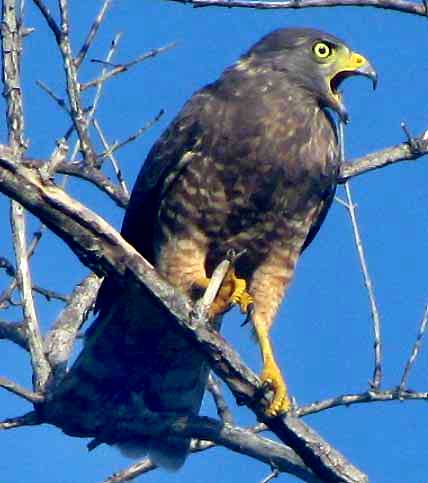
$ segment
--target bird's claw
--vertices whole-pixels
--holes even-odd
[[[265,391],[270,390],[273,392],[273,397],[265,411],[266,415],[269,417],[274,417],[287,412],[291,409],[291,402],[289,398],[286,386],[280,371],[274,362],[269,364],[266,364],[260,377],[262,383],[262,387]]]
[[[240,309],[242,313],[247,314],[248,312],[249,306],[253,304],[253,299],[251,295],[247,292],[246,287],[246,280],[238,278],[234,278],[234,290],[230,298],[231,303],[239,305]]]
[[[246,317],[244,321],[241,323],[241,327],[245,326],[247,324],[252,321],[252,318],[254,310],[254,305],[253,303],[249,303],[247,307]]]

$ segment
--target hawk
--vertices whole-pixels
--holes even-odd
[[[290,404],[284,380],[276,363],[269,334],[276,313],[292,278],[298,258],[320,229],[334,196],[340,161],[334,114],[346,122],[347,112],[338,88],[343,79],[353,75],[368,76],[376,84],[376,74],[368,60],[334,36],[314,29],[289,28],[276,30],[260,40],[217,80],[195,93],[152,148],[137,179],[123,223],[122,235],[175,287],[196,301],[207,286],[214,269],[230,251],[242,252],[228,276],[211,310],[211,319],[218,326],[224,313],[234,304],[249,313],[263,361],[261,381],[271,388],[274,396],[265,411],[269,417],[288,411]],[[199,411],[209,371],[207,360],[173,326],[167,312],[147,291],[121,286],[111,277],[106,277],[97,300],[98,318],[88,332],[84,349],[73,367],[96,392],[89,403],[108,406],[120,402],[138,402],[143,409],[156,414],[196,415]],[[124,452],[147,451],[156,463],[175,469],[183,465],[190,441],[172,437],[154,438],[148,429],[147,437],[137,440],[116,441]],[[73,395],[81,401],[88,397],[82,391]]]

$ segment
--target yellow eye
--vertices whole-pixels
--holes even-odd
[[[328,57],[333,53],[332,49],[329,45],[324,42],[317,42],[313,47],[313,51],[315,55],[319,58],[324,59]]]

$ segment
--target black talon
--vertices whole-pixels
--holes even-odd
[[[254,304],[252,303],[248,305],[246,318],[245,319],[243,323],[242,322],[241,327],[243,327],[247,324],[252,321],[252,318],[254,310]]]

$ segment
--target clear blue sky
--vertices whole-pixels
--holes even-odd
[[[162,107],[166,112],[161,121],[142,139],[120,152],[119,159],[131,186],[150,146],[194,91],[214,79],[258,38],[277,27],[308,26],[325,30],[345,39],[349,45],[369,58],[379,73],[379,89],[373,93],[366,79],[347,80],[344,91],[352,122],[347,129],[347,158],[352,158],[403,141],[400,123],[404,119],[415,134],[428,127],[426,88],[428,65],[426,19],[372,9],[317,9],[273,12],[230,9],[197,9],[157,0],[143,2],[115,1],[90,57],[103,57],[115,32],[124,32],[117,61],[126,61],[148,50],[177,40],[176,48],[107,83],[98,116],[110,141],[122,139],[153,118]],[[356,257],[349,220],[343,208],[336,202],[317,240],[302,258],[291,290],[276,321],[273,336],[279,363],[288,380],[290,390],[300,404],[344,393],[364,391],[372,374],[372,331],[367,299]],[[384,347],[384,388],[388,388],[398,383],[428,297],[426,272],[428,240],[428,189],[426,181],[428,168],[425,159],[368,174],[352,182],[363,238],[381,312]],[[398,402],[339,408],[306,419],[377,483],[426,483],[428,474],[427,405],[422,402]],[[35,427],[0,433],[0,483],[101,483],[106,476],[132,463],[113,449],[104,446],[88,454],[85,440],[67,437],[54,427]],[[23,77],[29,153],[36,157],[49,157],[55,139],[62,136],[69,123],[63,114],[33,83],[39,78],[61,95],[64,81],[57,49],[38,12],[28,3],[27,26],[37,29],[24,43]],[[266,466],[220,448],[190,458],[181,472],[173,475],[157,471],[141,478],[148,482],[187,482],[191,479],[203,483],[259,482],[270,471]],[[32,262],[36,284],[66,293],[88,272],[56,237],[45,235],[40,250]],[[247,328],[241,328],[238,313],[231,314],[223,332],[253,369],[259,371],[259,354]],[[30,387],[28,358],[10,343],[0,342],[0,373]],[[70,191],[119,227],[122,211],[81,181],[71,180]],[[79,46],[101,2],[72,2],[72,35],[75,48]],[[428,391],[427,342],[411,376],[410,388]],[[16,416],[30,409],[28,405],[8,393],[0,392],[0,417]],[[7,233],[8,206],[4,197],[0,197],[1,234],[0,255],[12,256]],[[61,305],[38,299],[39,315],[45,330],[57,315]],[[239,423],[251,424],[253,416],[230,401]],[[91,64],[83,68],[81,80],[91,80],[99,67]],[[201,414],[212,414],[211,402],[205,402]],[[2,143],[6,139],[4,121],[0,126]],[[8,281],[0,272],[0,290]],[[282,481],[294,481],[292,477],[283,475]],[[31,220],[30,229],[38,225]]]

